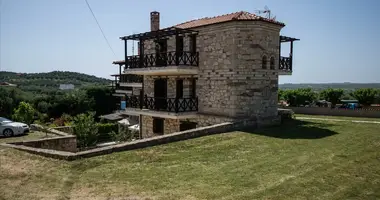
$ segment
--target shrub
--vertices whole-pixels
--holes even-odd
[[[113,135],[116,133],[118,133],[118,124],[108,123],[103,124],[101,123],[96,124],[96,125],[98,129],[99,136],[98,137],[98,142],[104,142],[111,141],[113,139]]]
[[[24,102],[20,102],[20,103],[17,109],[15,109],[13,116],[14,120],[18,121],[23,122],[30,125],[33,121],[34,120],[34,116],[36,113],[35,109],[28,103]]]
[[[74,117],[73,120],[73,126],[74,134],[77,136],[78,146],[82,148],[85,147],[90,147],[96,145],[96,144],[98,140],[98,129],[94,120],[94,117],[95,113],[88,113],[84,114],[80,114]]]

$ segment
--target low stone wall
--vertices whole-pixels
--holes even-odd
[[[32,130],[38,131],[45,132],[61,136],[66,136],[70,135],[70,134],[57,130],[56,130],[52,128],[43,127],[43,126],[36,124],[31,124],[31,127],[30,125],[31,130]]]
[[[72,134],[74,133],[73,128],[72,126],[62,126],[58,127],[50,128],[56,130],[66,133],[71,134]]]
[[[4,146],[10,147],[36,154],[59,159],[70,160],[74,160],[82,158],[86,158],[96,156],[117,152],[142,148],[163,144],[209,135],[233,131],[244,127],[251,126],[257,126],[257,120],[243,120],[238,122],[227,122],[210,126],[197,128],[190,130],[148,138],[131,142],[123,143],[115,145],[83,151],[75,153],[70,149],[74,147],[73,143],[69,142],[73,146],[69,145],[64,147],[71,150],[68,153],[67,150],[62,149],[58,149],[54,151],[50,149],[40,149],[44,146],[49,146],[35,143],[30,144],[21,142],[22,143],[16,143],[4,144]],[[75,138],[75,136],[68,136],[64,138]]]
[[[77,143],[76,136],[62,136],[64,137],[47,138],[43,139],[33,140],[18,142],[9,143],[9,144],[18,145],[22,145],[28,147],[54,150],[72,152],[77,152]]]
[[[298,114],[315,115],[338,116],[357,117],[376,118],[380,118],[380,110],[362,109],[335,109],[320,107],[286,107],[286,109],[290,109],[294,111],[294,113]]]

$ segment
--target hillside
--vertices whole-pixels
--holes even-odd
[[[12,84],[16,84],[20,89],[24,91],[43,92],[47,92],[57,90],[61,84],[73,84],[77,89],[84,86],[95,85],[104,85],[110,83],[110,80],[94,76],[81,73],[74,72],[60,71],[56,71],[45,73],[18,73],[12,72],[0,71],[0,82],[7,82]]]

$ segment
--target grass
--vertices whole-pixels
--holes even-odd
[[[29,133],[24,135],[20,135],[12,137],[6,137],[0,136],[0,143],[16,142],[19,141],[29,140],[40,139],[48,137],[50,137],[55,136],[51,134],[47,134],[43,132],[35,131],[33,131]]]
[[[366,121],[380,121],[380,118],[372,118],[356,117],[349,117],[333,116],[316,115],[308,115],[300,114],[296,114],[296,117],[300,117],[317,118],[323,118],[334,119],[349,120]]]
[[[50,159],[7,148],[0,150],[0,182],[2,186],[0,193],[0,199],[108,199],[210,199],[278,199],[282,200],[305,199],[380,199],[380,193],[380,125],[339,122],[327,122],[304,120],[278,127],[255,130],[246,130],[210,136],[137,150],[118,153],[70,162]]]

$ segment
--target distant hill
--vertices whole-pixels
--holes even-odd
[[[59,90],[60,84],[73,84],[77,88],[93,85],[105,85],[110,83],[110,80],[107,79],[81,73],[64,71],[54,71],[46,73],[19,73],[3,71],[0,71],[0,83],[5,82],[18,85],[16,86],[24,91],[39,92],[47,92]]]
[[[363,88],[375,88],[380,89],[380,83],[309,83],[305,83],[297,84],[287,83],[285,84],[280,84],[279,87],[281,89],[288,89],[307,88],[311,88],[316,91],[325,90],[323,89],[332,88],[340,88],[344,90],[353,90]]]

